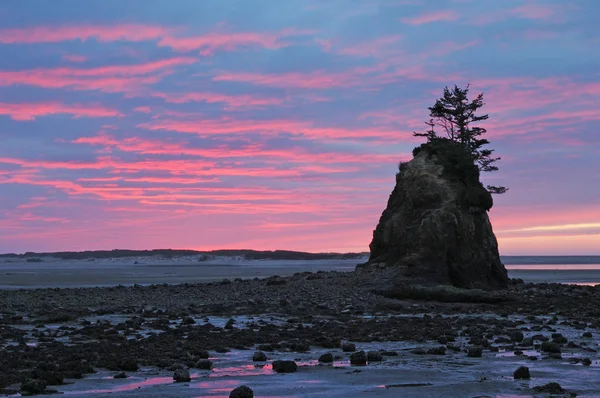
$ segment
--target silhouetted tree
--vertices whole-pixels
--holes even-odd
[[[482,127],[472,125],[478,122],[489,119],[489,114],[477,115],[476,112],[485,105],[483,101],[483,93],[481,93],[472,101],[468,100],[469,85],[463,89],[455,85],[453,89],[444,88],[443,96],[437,100],[433,106],[428,108],[430,112],[430,120],[425,124],[430,127],[423,133],[414,132],[414,136],[425,137],[430,141],[440,138],[435,131],[435,127],[440,127],[448,139],[462,144],[471,153],[474,163],[479,167],[480,171],[488,172],[497,171],[498,167],[493,164],[502,158],[492,156],[494,149],[482,148],[489,144],[488,140],[480,137],[488,131]],[[498,194],[504,193],[509,189],[505,187],[488,185],[487,188],[491,193]]]

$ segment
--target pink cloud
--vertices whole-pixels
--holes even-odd
[[[157,39],[173,31],[173,29],[158,26],[135,24],[126,24],[124,25],[82,25],[60,26],[53,27],[49,26],[12,29],[0,29],[0,43],[9,44],[16,44],[47,43],[77,40],[85,41],[93,38],[105,42],[122,40],[131,41],[141,41]]]
[[[509,10],[509,14],[519,17],[527,19],[536,20],[549,20],[554,18],[557,14],[563,7],[557,5],[541,4],[536,4],[532,1],[521,6]]]
[[[0,71],[0,86],[7,86],[20,84],[36,86],[47,88],[71,88],[77,90],[97,90],[107,92],[125,92],[139,90],[143,86],[157,83],[162,77],[171,73],[175,67],[189,65],[197,61],[194,57],[177,57],[140,64],[107,66],[92,68],[43,68],[15,71]]]
[[[349,153],[331,152],[311,153],[302,148],[267,148],[261,145],[251,145],[238,149],[233,149],[225,147],[201,148],[192,148],[186,142],[177,143],[146,139],[138,137],[131,137],[120,140],[104,134],[90,137],[81,137],[72,141],[74,143],[114,148],[124,152],[157,155],[178,155],[197,156],[210,159],[228,159],[233,158],[270,159],[274,158],[289,162],[301,162],[310,164],[335,163],[365,163],[370,164],[395,163],[404,158],[408,158],[408,154],[395,154]]]
[[[236,120],[226,118],[214,120],[207,119],[197,120],[181,120],[171,119],[157,120],[140,124],[136,127],[156,131],[171,131],[194,134],[204,136],[253,132],[270,135],[282,133],[289,133],[298,134],[315,139],[330,139],[367,138],[388,138],[398,142],[405,141],[412,133],[400,131],[395,129],[383,129],[378,127],[370,128],[356,128],[352,129],[333,127],[319,127],[308,121],[280,120]]]
[[[449,10],[441,10],[439,11],[429,12],[413,17],[405,18],[401,18],[401,21],[407,24],[414,25],[419,25],[442,21],[455,21],[460,17],[456,12]]]
[[[241,47],[257,46],[269,49],[277,49],[290,45],[285,40],[286,37],[292,36],[311,35],[315,31],[301,30],[290,28],[275,32],[211,32],[196,36],[184,37],[180,37],[170,36],[162,38],[158,43],[159,46],[164,46],[169,47],[176,51],[183,52],[187,52],[197,50],[203,55],[212,55],[216,50],[231,51]]]
[[[146,106],[142,106],[134,108],[134,111],[144,113],[151,113],[151,111],[150,107]]]
[[[204,92],[176,93],[168,93],[156,92],[151,94],[153,96],[163,98],[166,102],[175,103],[199,102],[216,103],[225,103],[228,109],[251,108],[259,108],[278,105],[282,105],[284,101],[284,98],[268,97],[264,97],[249,95],[229,95],[216,93]]]
[[[82,63],[86,61],[86,57],[79,55],[71,55],[67,54],[62,56],[62,59],[68,61],[75,63]]]
[[[75,118],[86,117],[96,118],[103,117],[121,117],[125,115],[116,110],[107,108],[99,105],[78,105],[80,104],[69,105],[53,102],[51,103],[0,103],[0,115],[9,115],[13,120],[24,121],[31,121],[40,116],[46,116],[56,114],[72,114]]]

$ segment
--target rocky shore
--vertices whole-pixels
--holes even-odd
[[[32,394],[60,388],[61,384],[84,378],[98,371],[111,371],[114,377],[148,367],[169,371],[211,368],[206,359],[233,350],[247,350],[250,363],[256,351],[268,353],[301,353],[317,362],[320,350],[327,350],[332,356],[353,363],[350,355],[364,343],[383,347],[356,359],[360,365],[389,360],[399,354],[383,350],[386,342],[412,342],[416,347],[410,355],[451,355],[467,358],[485,357],[498,352],[514,352],[517,359],[522,359],[523,352],[536,351],[544,361],[563,361],[567,359],[581,365],[596,363],[600,322],[600,288],[557,284],[528,284],[512,280],[507,289],[492,292],[436,286],[396,286],[394,292],[382,289],[391,271],[386,269],[370,269],[347,273],[334,272],[300,273],[293,276],[250,280],[226,280],[205,284],[195,284],[73,289],[48,289],[0,291],[0,394],[18,393]]]

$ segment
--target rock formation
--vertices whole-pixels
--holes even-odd
[[[508,281],[507,272],[500,260],[497,243],[487,212],[493,205],[492,197],[479,180],[479,171],[461,144],[445,139],[438,139],[413,149],[414,160],[400,165],[400,170],[396,177],[396,185],[390,196],[388,203],[373,234],[369,261],[360,267],[396,267],[402,277],[412,278],[424,282],[447,284],[462,288],[481,288],[485,289],[506,287]]]

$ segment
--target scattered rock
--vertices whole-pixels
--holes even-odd
[[[540,392],[552,394],[561,394],[565,392],[565,391],[559,384],[555,382],[551,382],[544,385],[532,387],[535,391]]]
[[[20,390],[22,395],[27,396],[31,395],[42,394],[44,393],[47,385],[45,381],[36,379],[29,379],[22,383]]]
[[[249,387],[244,385],[239,387],[238,387],[231,391],[229,397],[230,398],[254,398],[254,393],[252,389]]]
[[[514,377],[514,379],[530,379],[530,372],[528,367],[522,366],[515,370],[513,375]]]
[[[332,363],[334,362],[334,358],[332,353],[328,353],[321,355],[318,360],[321,363]]]
[[[207,359],[203,359],[199,361],[198,362],[196,367],[201,370],[211,370],[213,366],[213,362]]]
[[[344,343],[343,345],[342,343],[342,348],[343,352],[355,352],[356,350],[356,345],[352,343]]]
[[[263,362],[267,361],[267,357],[265,353],[261,351],[256,351],[253,355],[253,356],[252,360],[255,362]]]
[[[431,349],[427,350],[427,354],[434,355],[445,355],[446,353],[446,347],[442,346],[438,347],[430,348]]]
[[[383,361],[383,357],[381,353],[377,351],[369,351],[367,354],[367,361],[370,362],[379,362]]]
[[[467,355],[468,357],[477,358],[482,357],[482,347],[478,346],[473,346],[468,348]]]
[[[546,341],[542,343],[541,348],[543,352],[560,354],[561,352],[561,348],[559,344],[554,342],[553,342]]]
[[[367,364],[367,355],[364,351],[361,351],[357,352],[351,353],[350,360],[351,365],[353,365],[362,366]]]
[[[178,383],[183,382],[189,382],[191,381],[191,377],[189,371],[186,369],[177,369],[174,373],[173,377],[174,381]]]
[[[298,367],[295,361],[291,360],[275,360],[277,361],[273,361],[272,365],[273,369],[276,373],[292,373],[296,372]]]

